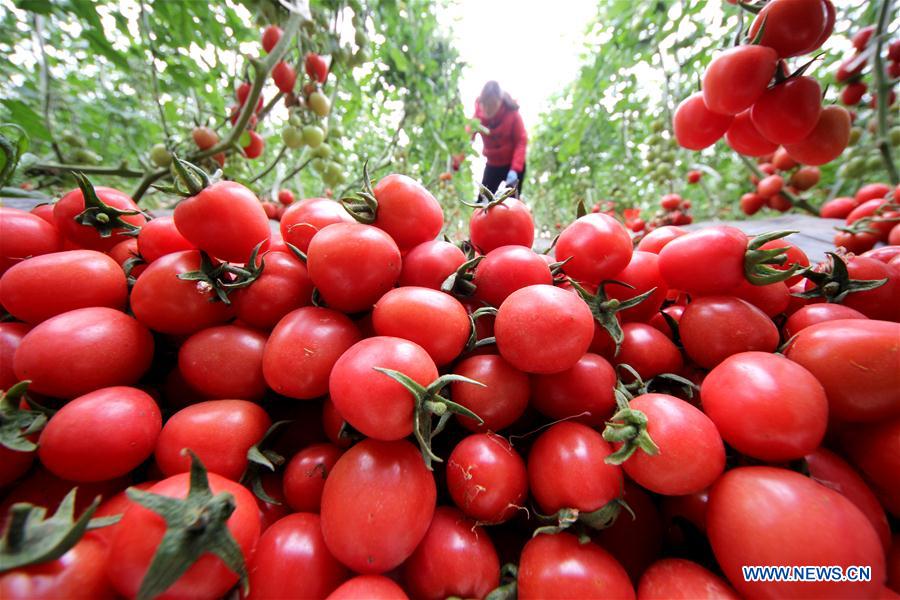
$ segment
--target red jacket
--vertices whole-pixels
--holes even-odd
[[[525,166],[527,139],[527,135],[519,110],[508,108],[505,103],[501,105],[498,111],[492,118],[488,119],[483,113],[480,103],[476,100],[475,117],[479,119],[482,125],[490,130],[490,134],[482,134],[483,144],[483,153],[487,160],[487,164],[491,166],[502,166],[509,165],[512,170],[521,172]]]

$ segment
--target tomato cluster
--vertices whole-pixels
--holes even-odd
[[[744,194],[740,199],[740,209],[747,215],[753,215],[764,207],[783,212],[790,210],[793,205],[790,197],[782,192],[786,191],[793,195],[810,189],[817,185],[821,177],[820,168],[813,166],[802,166],[793,159],[783,147],[779,147],[774,153],[757,158],[758,169],[764,176],[750,175],[750,181],[755,187],[755,191]]]
[[[831,0],[770,0],[759,12],[748,31],[752,42],[726,50],[712,60],[703,76],[702,90],[681,102],[673,117],[673,131],[680,146],[692,150],[701,150],[712,145],[724,136],[731,149],[748,156],[771,155],[780,144],[793,160],[804,165],[817,166],[830,162],[842,153],[849,141],[851,122],[849,112],[838,106],[822,106],[822,90],[816,80],[803,74],[808,64],[790,73],[784,59],[810,54],[822,46],[833,30],[835,13]]]
[[[820,217],[845,219],[845,225],[838,228],[833,242],[836,247],[843,247],[854,253],[863,253],[873,249],[879,241],[895,246],[900,240],[900,208],[897,201],[900,196],[900,186],[894,188],[882,183],[874,183],[861,186],[853,197],[837,197],[823,204],[820,210]]]
[[[469,218],[469,240],[459,246],[443,240],[444,208],[418,181],[393,173],[341,203],[319,197],[289,203],[275,231],[255,193],[237,182],[208,180],[182,160],[177,167],[197,178],[171,217],[147,218],[124,193],[80,180],[79,188],[33,213],[0,207],[0,304],[11,317],[0,324],[0,484],[6,529],[0,572],[0,597],[219,598],[235,587],[242,598],[485,598],[492,590],[525,598],[833,596],[877,598],[899,588],[896,519],[900,514],[900,247],[896,243],[859,256],[838,250],[816,267],[783,233],[751,238],[732,226],[658,227],[639,238],[604,211],[585,214],[561,230],[552,256],[534,252],[535,226],[528,205],[512,196],[486,197]],[[753,582],[741,576],[744,565],[862,565],[871,567],[871,581]]]
[[[864,81],[865,71],[872,53],[876,47],[876,41],[872,39],[875,31],[875,26],[869,26],[860,30],[853,35],[851,41],[855,52],[842,61],[834,75],[836,82],[842,86],[841,101],[844,105],[854,107],[861,104],[865,96],[870,90],[868,84]],[[887,45],[887,56],[886,75],[889,80],[897,80],[900,76],[900,40],[896,40]],[[870,92],[869,107],[876,108],[878,104],[877,92]],[[896,92],[891,88],[889,95],[888,106],[893,106],[896,100]]]

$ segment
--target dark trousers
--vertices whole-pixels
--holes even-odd
[[[506,180],[506,177],[510,169],[510,165],[500,166],[496,166],[486,165],[483,176],[482,184],[492,192],[496,192],[502,182]],[[514,195],[517,197],[521,194],[524,177],[527,167],[523,166],[522,170],[517,172],[519,177],[517,183],[517,193]]]

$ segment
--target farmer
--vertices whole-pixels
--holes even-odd
[[[489,81],[483,88],[475,107],[475,116],[489,132],[482,134],[483,144],[483,153],[487,160],[481,184],[495,193],[503,181],[510,188],[517,187],[517,197],[521,192],[525,169],[527,136],[518,105],[507,92],[502,90],[496,81]]]

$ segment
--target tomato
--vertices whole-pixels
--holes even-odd
[[[863,97],[868,90],[867,85],[863,82],[854,82],[845,87],[841,94],[841,102],[847,106],[854,106],[860,103]]]
[[[685,495],[701,491],[717,480],[725,468],[725,452],[722,440],[712,420],[692,405],[675,397],[663,394],[643,394],[630,401],[630,409],[644,413],[648,419],[647,432],[659,449],[658,454],[651,455],[639,449],[622,464],[622,468],[631,479],[646,489],[663,495]]]
[[[830,218],[843,219],[851,213],[853,209],[857,206],[857,202],[853,198],[845,197],[837,197],[823,204],[820,209],[820,216],[823,218]]]
[[[814,375],[800,365],[779,355],[756,352],[744,352],[730,356],[712,370],[703,381],[701,392],[703,410],[716,425],[723,439],[737,451],[752,457],[771,462],[797,459],[815,450],[823,439],[828,419],[828,401],[823,388]]]
[[[510,245],[500,247],[490,251],[476,267],[473,283],[476,287],[476,297],[492,306],[498,307],[513,292],[526,286],[542,284],[551,285],[553,281],[548,265],[544,258],[531,250],[522,246]]]
[[[296,309],[311,304],[313,286],[304,263],[285,252],[271,251],[257,261],[264,262],[264,267],[261,275],[247,287],[235,291],[231,298],[237,318],[248,325],[262,329],[271,329],[286,315]]]
[[[502,246],[513,245],[519,245],[531,248],[535,234],[535,228],[532,215],[526,204],[515,198],[507,198],[500,203],[492,206],[476,208],[469,222],[470,237],[473,245],[483,253],[487,253]]]
[[[373,327],[378,335],[399,337],[416,343],[426,350],[437,365],[444,365],[449,363],[461,354],[468,340],[471,330],[471,324],[465,307],[450,295],[433,289],[418,287],[401,287],[388,292],[378,300],[372,314]]]
[[[770,318],[774,318],[788,310],[792,300],[790,288],[783,282],[778,282],[760,286],[754,285],[749,282],[745,282],[732,291],[734,296],[749,303],[764,313]]]
[[[325,83],[328,73],[328,66],[322,57],[314,53],[311,52],[306,54],[305,59],[305,69],[309,77],[313,78],[319,83]]]
[[[178,352],[179,369],[188,383],[202,394],[211,398],[239,398],[258,401],[264,395],[266,388],[262,367],[266,336],[253,329],[237,325],[225,325],[205,329],[194,334],[185,341]]]
[[[322,443],[308,446],[293,456],[285,468],[283,480],[283,487],[285,499],[290,507],[296,512],[310,512],[319,513],[322,493],[327,477],[344,451],[332,444]]]
[[[660,251],[658,264],[660,273],[670,289],[675,289],[694,294],[703,295],[722,293],[734,288],[744,281],[744,256],[747,249],[748,241],[746,234],[734,227],[721,225],[708,227],[679,237],[668,244]]]
[[[632,256],[632,244],[628,232],[613,217],[600,213],[591,213],[580,218],[563,230],[559,236],[555,250],[557,261],[564,261],[570,259],[563,267],[564,273],[580,282],[597,284],[614,276],[625,268]]]
[[[565,371],[554,374],[532,376],[532,388],[531,403],[534,408],[551,419],[565,419],[578,415],[576,420],[589,425],[599,425],[606,421],[614,412],[616,404],[613,392],[617,380],[615,371],[608,361],[596,354],[586,353],[574,366]]]
[[[719,577],[698,564],[690,561],[678,558],[667,558],[658,561],[648,568],[641,577],[637,591],[637,597],[641,600],[738,600],[738,596],[730,586]]]
[[[717,560],[729,581],[742,596],[760,598],[795,597],[835,598],[858,597],[874,597],[884,579],[885,567],[883,552],[878,537],[864,515],[847,498],[797,473],[774,467],[739,467],[726,473],[711,490],[707,518],[709,538]],[[837,566],[863,565],[872,567],[872,580],[867,582],[838,582],[746,581],[742,574],[742,565],[792,565]]]
[[[268,219],[256,195],[243,185],[230,181],[220,181],[205,188],[195,195],[184,200],[177,205],[174,212],[174,222],[179,232],[195,246],[222,260],[242,263],[246,262],[254,248],[259,245],[265,250],[270,237]]]
[[[672,318],[678,325],[685,309],[684,305],[674,304],[663,309],[656,315],[648,321],[648,324],[654,327],[671,339],[674,335],[671,327],[663,316],[663,313]]]
[[[765,91],[774,74],[778,57],[774,50],[764,45],[741,45],[727,50],[716,56],[709,64],[704,74],[702,83],[704,104],[710,111],[725,115],[735,115],[751,107]]]
[[[838,319],[811,325],[801,330],[786,352],[788,358],[811,372],[826,390],[831,414],[840,420],[855,422],[879,421],[900,415],[900,371],[896,368],[900,355],[900,324],[872,320]]]
[[[25,335],[14,355],[13,366],[16,377],[20,380],[31,380],[30,390],[60,398],[73,398],[101,388],[136,383],[149,367],[153,356],[154,345],[153,338],[144,326],[122,312],[107,307],[94,307],[78,309],[55,316],[38,325]]]
[[[867,226],[881,239],[885,239],[897,221],[890,220],[898,215],[893,211],[885,211],[881,214],[876,213],[888,202],[882,199],[872,199],[861,203],[847,216],[846,221],[847,225],[852,224],[865,217],[869,217],[871,219]]]
[[[480,425],[476,420],[460,415],[455,417],[466,428],[472,431],[499,431],[513,424],[525,411],[529,404],[530,388],[528,376],[512,366],[500,356],[491,354],[483,354],[469,357],[457,363],[453,370],[454,374],[460,375],[482,383],[485,387],[476,386],[462,382],[451,383],[450,388],[452,399],[476,414],[484,421]]]
[[[477,527],[476,523],[466,518],[458,509],[438,506],[425,537],[404,565],[403,571],[405,584],[413,597],[428,600],[443,600],[448,597],[471,598],[483,598],[499,585],[500,566],[497,553],[485,529]]]
[[[423,386],[428,386],[439,376],[434,362],[422,347],[412,342],[394,337],[378,336],[365,339],[353,345],[335,363],[329,378],[329,389],[330,397],[336,408],[349,424],[368,437],[388,441],[402,439],[413,432],[414,397],[408,390],[388,375],[373,369],[377,367],[399,371]]]
[[[350,573],[327,549],[321,530],[321,522],[318,514],[298,513],[286,516],[275,523],[261,535],[248,565],[250,591],[246,600],[259,600],[285,598],[324,598],[349,577]]]
[[[162,420],[159,408],[151,397],[138,389],[126,387],[109,387],[80,396],[63,406],[49,421],[40,436],[38,454],[43,466],[60,477],[72,481],[104,481],[125,475],[138,466],[152,454],[162,426]]]
[[[819,48],[832,31],[834,15],[830,0],[773,0],[763,7],[754,20],[748,33],[749,38],[754,39],[762,29],[761,45],[773,48],[781,59],[809,53]]]
[[[0,486],[6,486],[14,482],[25,474],[30,470],[34,460],[36,452],[32,451],[26,452],[22,452],[9,449],[4,446],[0,445]]]
[[[737,114],[725,133],[726,141],[731,148],[741,154],[749,156],[764,156],[776,151],[777,145],[764,137],[752,122],[751,108]]]
[[[529,600],[559,598],[590,598],[635,599],[634,589],[624,569],[606,550],[591,542],[581,543],[575,535],[563,532],[555,535],[538,535],[527,542],[523,548],[519,564],[518,579],[518,599]]]
[[[802,307],[790,316],[784,326],[785,339],[789,339],[808,327],[823,322],[850,319],[867,319],[867,317],[858,311],[840,304],[818,303]]]
[[[417,286],[440,290],[443,282],[459,268],[466,260],[464,253],[455,245],[442,240],[432,240],[418,245],[411,249],[403,259],[402,269],[399,280],[399,286]]]
[[[681,369],[683,362],[680,352],[671,340],[657,329],[644,323],[626,323],[622,328],[624,336],[619,352],[615,358],[615,365],[627,364],[632,367],[639,375],[645,381],[664,373],[675,373]],[[632,376],[624,376],[630,380]]]
[[[660,275],[658,265],[658,254],[639,250],[634,252],[628,265],[614,277],[614,281],[632,285],[633,289],[616,283],[608,284],[605,289],[609,298],[624,301],[645,293],[655,288],[653,293],[636,306],[624,310],[618,313],[625,321],[647,321],[658,312],[667,295],[668,289],[665,282]]]
[[[757,194],[766,198],[770,198],[782,191],[784,180],[782,176],[777,174],[764,177],[757,185]]]
[[[334,309],[349,313],[362,311],[370,308],[385,293],[393,287],[399,276],[401,268],[401,255],[397,245],[389,235],[376,227],[353,223],[338,223],[324,229],[314,236],[309,245],[307,267],[311,280],[329,306]]]
[[[676,140],[683,147],[690,150],[701,150],[714,144],[725,134],[732,122],[734,116],[717,114],[708,109],[703,101],[703,92],[698,92],[684,100],[678,105],[673,118],[673,129]]]
[[[74,600],[113,600],[115,594],[105,574],[108,551],[105,543],[89,536],[82,539],[58,559],[8,571],[0,575],[0,596],[6,600],[29,600],[47,598],[66,598]]]
[[[20,380],[15,375],[13,367],[13,358],[16,351],[25,335],[31,330],[31,326],[24,323],[6,322],[0,322],[0,390],[7,390]]]
[[[874,199],[884,199],[891,190],[890,186],[883,183],[866,184],[859,188],[859,189],[853,197],[857,204],[861,204]]]
[[[3,233],[0,237],[0,275],[15,264],[29,257],[41,255],[59,251],[62,245],[62,239],[54,224],[49,223],[40,217],[18,209],[4,207],[0,206],[0,229]]]
[[[135,317],[143,324],[157,332],[180,335],[186,335],[229,320],[232,315],[232,307],[214,299],[216,294],[200,282],[177,279],[179,274],[198,270],[202,264],[199,251],[183,251],[163,256],[147,267],[137,280],[132,290],[130,301]]]
[[[803,76],[788,80],[775,86],[764,93],[751,109],[752,124],[763,137],[771,142],[779,144],[796,144],[806,139],[812,134],[823,111],[821,107],[821,89],[817,81],[810,77]],[[798,157],[787,148],[792,158],[803,163]]]
[[[247,466],[247,451],[261,440],[271,425],[271,421],[264,409],[254,403],[242,400],[211,400],[186,407],[172,415],[164,425],[157,442],[155,453],[156,461],[165,477],[189,471],[192,458],[182,451],[187,447],[194,452],[210,472],[233,481],[239,480]]]
[[[896,256],[900,255],[900,244],[892,245],[884,246],[868,251],[861,256],[874,259],[884,263],[891,264],[891,262]],[[900,234],[900,228],[899,230],[896,225],[894,228]]]
[[[681,195],[673,193],[663,195],[660,201],[660,207],[665,210],[669,211],[677,209],[681,204],[683,200]]]
[[[870,482],[872,490],[876,493],[885,509],[895,517],[900,516],[900,480],[896,477],[900,464],[900,417],[887,421],[857,425],[845,428],[840,433],[840,442],[845,454]]]
[[[352,216],[337,202],[324,198],[309,198],[293,204],[285,210],[280,222],[280,230],[285,242],[292,244],[305,253],[308,249],[310,241],[317,232],[328,225],[336,223],[354,223]]]
[[[849,113],[842,107],[831,105],[822,109],[821,114],[812,132],[800,142],[785,145],[786,149],[794,159],[803,164],[817,166],[830,162],[839,156],[847,146],[849,142],[851,124]]]
[[[409,600],[401,587],[391,579],[380,575],[361,575],[348,580],[328,596],[326,600],[359,600],[363,598],[370,600]]]
[[[292,92],[296,82],[297,75],[295,70],[287,63],[283,61],[279,61],[272,70],[272,78],[277,88],[283,93],[288,94]]]
[[[774,352],[779,343],[778,329],[765,313],[744,300],[728,296],[709,296],[696,299],[687,306],[679,322],[679,326],[682,342],[687,353],[693,361],[704,368],[711,369],[730,356],[743,352],[751,351]]]
[[[834,246],[837,248],[843,247],[849,252],[856,254],[861,254],[873,248],[879,241],[877,236],[868,232],[863,232],[855,234],[839,231],[834,235]]]
[[[446,473],[447,486],[454,503],[469,517],[483,523],[495,524],[507,521],[522,509],[527,492],[527,473],[525,463],[505,438],[491,433],[470,435],[458,443],[449,456]]]
[[[636,250],[658,254],[666,244],[680,236],[687,234],[687,230],[674,226],[664,226],[653,230],[644,236],[638,244]]]
[[[219,141],[219,136],[215,131],[207,127],[195,127],[192,131],[192,137],[199,150],[204,151],[214,147]]]
[[[101,237],[100,232],[93,227],[79,223],[74,219],[86,209],[83,193],[80,189],[75,189],[64,195],[54,206],[54,221],[59,232],[69,241],[83,248],[105,252],[123,240],[123,235],[128,232],[125,228],[119,227],[113,228],[110,236]],[[128,211],[139,211],[138,207],[128,195],[114,188],[102,187],[94,187],[95,192],[100,201],[113,208]],[[122,215],[120,219],[135,226],[140,227],[146,223],[146,219],[142,213],[131,215]]]
[[[162,216],[147,222],[141,229],[137,237],[138,249],[142,258],[148,263],[155,261],[162,256],[176,252],[195,249],[194,245],[185,238],[176,227],[173,216]]]
[[[810,477],[819,483],[840,493],[847,498],[867,517],[886,551],[891,547],[891,532],[885,512],[875,495],[862,478],[849,464],[835,454],[823,448],[818,449],[804,458]]]
[[[435,509],[436,491],[433,475],[427,469],[417,448],[405,440],[389,442],[367,439],[350,448],[338,461],[326,481],[322,499],[322,529],[326,543],[332,554],[353,571],[363,574],[383,573],[399,565],[409,557],[426,534]]]
[[[499,353],[515,368],[528,373],[557,373],[571,368],[588,349],[594,333],[594,320],[588,305],[573,293],[547,285],[532,285],[513,292],[499,308],[494,327]],[[540,313],[541,319],[534,319]]]
[[[628,504],[630,511],[622,511],[613,524],[606,528],[591,532],[591,539],[609,552],[623,567],[633,582],[637,581],[648,566],[657,559],[662,549],[663,527],[660,516],[651,497],[638,486],[626,479],[622,499]]]
[[[135,597],[165,532],[165,521],[159,514],[133,502],[119,523],[109,551],[116,558],[106,563],[107,574],[116,591],[122,596]],[[181,599],[220,598],[237,582],[239,576],[232,572],[221,559],[210,553],[205,553],[169,588],[157,598],[168,600]],[[208,478],[212,494],[228,493],[233,496],[235,509],[227,521],[227,526],[245,559],[249,558],[260,533],[258,510],[252,493],[242,486],[210,472]],[[189,488],[189,473],[181,473],[155,484],[149,492],[173,498],[185,498]]]
[[[292,398],[309,399],[324,395],[328,392],[328,378],[336,361],[348,349],[361,339],[359,329],[345,315],[329,309],[314,307],[304,307],[287,314],[278,324],[269,336],[263,355],[263,373],[267,384],[273,391]]]
[[[392,174],[381,179],[372,190],[377,201],[376,217],[372,225],[389,233],[403,254],[421,243],[433,240],[438,236],[443,225],[443,212],[441,206],[431,193],[416,181],[404,175]]]
[[[603,462],[611,452],[610,446],[598,432],[585,425],[569,421],[563,421],[548,428],[537,438],[530,452],[527,465],[529,486],[533,497],[544,514],[551,515],[564,508],[573,508],[585,513],[596,511],[619,497],[622,490],[622,472],[620,467]]]
[[[280,40],[283,34],[283,32],[281,28],[275,25],[269,25],[264,29],[262,36],[262,45],[265,52],[269,53],[277,44]]]

